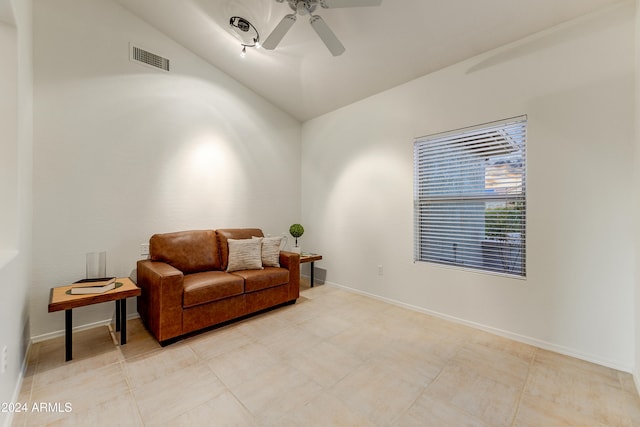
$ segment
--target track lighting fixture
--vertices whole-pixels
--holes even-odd
[[[247,52],[246,47],[260,48],[261,46],[259,33],[258,32],[254,25],[244,18],[237,16],[230,17],[230,24],[236,31],[241,41],[242,49],[240,55],[242,58],[246,57]]]

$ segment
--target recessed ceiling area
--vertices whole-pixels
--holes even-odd
[[[240,16],[250,21],[257,28],[263,41],[291,8],[286,4],[271,0],[115,0],[120,4],[179,43],[301,121],[305,121],[416,78],[570,20],[616,3],[621,0],[448,0],[383,0],[381,6],[331,9],[318,8],[316,14],[321,15],[347,50],[340,56],[333,57],[309,25],[294,25],[275,50],[250,49],[244,58],[240,57],[241,47],[229,24],[231,16]]]

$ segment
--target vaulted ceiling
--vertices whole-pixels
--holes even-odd
[[[619,0],[383,0],[380,7],[317,9],[315,14],[321,15],[346,48],[346,52],[336,57],[332,56],[304,17],[300,17],[275,50],[249,48],[245,58],[240,57],[241,45],[235,29],[228,24],[231,16],[240,16],[252,22],[264,41],[283,16],[292,12],[286,2],[280,3],[272,0],[115,0],[120,4],[182,45],[253,90],[301,121],[307,120],[476,55],[615,3]]]

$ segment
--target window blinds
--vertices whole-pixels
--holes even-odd
[[[515,118],[445,133],[417,138],[414,147],[415,260],[453,265],[520,276],[526,276],[526,116]]]

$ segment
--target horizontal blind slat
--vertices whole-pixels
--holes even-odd
[[[525,276],[526,239],[526,117],[521,117],[416,139],[414,144],[415,259]]]

